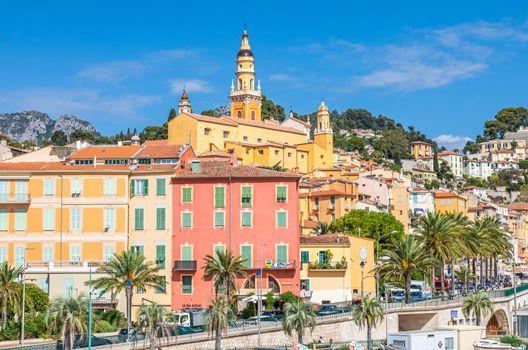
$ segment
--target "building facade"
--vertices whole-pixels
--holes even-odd
[[[414,159],[420,159],[426,157],[432,157],[433,155],[433,151],[432,147],[433,145],[427,142],[421,141],[414,141],[410,143],[411,147],[411,155],[412,155]]]

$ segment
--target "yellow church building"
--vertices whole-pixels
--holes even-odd
[[[192,113],[192,107],[186,92],[184,91],[178,106],[178,115],[168,123],[168,144],[190,144],[197,155],[220,151],[236,155],[242,164],[251,164],[270,167],[280,167],[306,173],[318,168],[329,168],[333,166],[333,133],[330,122],[329,108],[322,102],[318,109],[313,141],[310,136],[310,125],[291,116],[282,123],[272,119],[263,120],[261,113],[262,96],[260,82],[255,80],[254,56],[250,46],[248,34],[244,31],[236,62],[236,80],[232,80],[230,96],[230,116],[213,117]]]

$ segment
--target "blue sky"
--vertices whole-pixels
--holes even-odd
[[[331,109],[362,108],[394,118],[405,125],[412,125],[447,146],[457,145],[481,132],[483,120],[492,118],[501,107],[528,105],[528,2],[524,1],[302,1],[223,2],[219,1],[0,1],[0,113],[34,109],[49,113],[53,117],[66,113],[73,113],[92,122],[101,132],[109,134],[135,127],[160,124],[165,121],[169,109],[177,104],[182,85],[186,83],[195,112],[226,104],[242,27],[246,22],[256,60],[256,68],[264,93],[277,102],[300,113],[313,112],[323,98]]]

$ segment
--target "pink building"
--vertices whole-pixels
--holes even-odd
[[[172,308],[176,310],[185,307],[207,307],[209,299],[214,298],[214,288],[211,281],[204,279],[204,259],[206,255],[212,255],[219,250],[228,250],[247,259],[246,263],[249,278],[237,281],[240,297],[255,291],[255,277],[262,282],[263,294],[268,292],[281,293],[288,291],[299,294],[299,240],[298,175],[268,170],[250,166],[234,165],[229,161],[214,160],[216,161],[195,160],[184,165],[172,181],[173,195],[173,227],[172,250],[173,257],[172,298]]]

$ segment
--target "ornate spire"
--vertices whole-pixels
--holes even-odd
[[[180,100],[178,104],[178,114],[185,113],[192,113],[192,106],[187,95],[185,87],[184,86]]]

